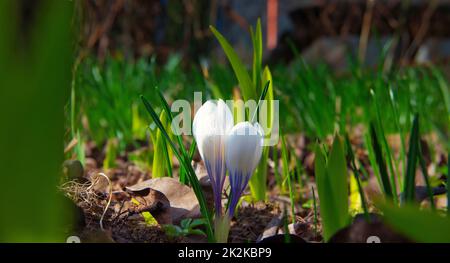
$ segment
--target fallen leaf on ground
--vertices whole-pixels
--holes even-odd
[[[191,188],[187,186],[182,184],[176,179],[168,177],[163,177],[161,178],[155,178],[144,181],[132,186],[126,188],[135,191],[140,191],[139,189],[151,188],[152,189],[158,191],[164,195],[168,199],[170,206],[170,214],[171,220],[173,224],[179,224],[183,218],[197,218],[201,217],[201,215],[198,202],[194,192]],[[152,213],[157,220],[159,219]]]

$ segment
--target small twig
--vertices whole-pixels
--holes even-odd
[[[64,154],[66,154],[70,151],[78,144],[78,140],[77,138],[73,138],[65,148],[64,150]]]
[[[225,3],[224,6],[225,13],[231,20],[242,28],[242,29],[247,30],[250,26],[247,20],[233,9],[229,3]]]
[[[123,208],[125,203],[123,200],[120,205],[120,207],[117,213],[117,215],[111,220],[114,222],[119,219],[119,217],[124,213],[129,211],[122,211]]]
[[[334,13],[332,12],[335,12],[336,8],[337,7],[335,3],[331,4],[326,5],[324,9],[321,13],[319,18],[325,30],[324,31],[328,33],[332,36],[336,36],[338,34],[337,33],[330,18],[330,15]]]
[[[372,19],[375,0],[367,0],[366,5],[366,10],[363,17],[363,21],[359,45],[359,49],[358,56],[361,63],[362,65],[364,62],[367,48],[370,31],[371,23]]]
[[[113,25],[115,19],[118,14],[123,7],[126,1],[122,0],[116,0],[112,5],[108,14],[106,18],[101,25],[98,25],[95,29],[95,30],[90,36],[87,42],[87,46],[88,48],[92,48],[99,40],[104,34],[110,30]]]
[[[430,22],[433,14],[437,7],[440,1],[434,0],[430,2],[428,8],[425,10],[421,24],[411,44],[405,53],[405,58],[411,57],[413,53],[417,50],[424,40],[430,26]]]

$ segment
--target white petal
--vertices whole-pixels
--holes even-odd
[[[226,175],[225,150],[225,139],[229,130],[233,127],[233,117],[231,112],[225,103],[221,99],[216,103],[212,101],[207,101],[197,112],[194,118],[193,125],[193,133],[197,143],[199,151],[207,169],[209,178],[210,178],[214,195],[214,200],[217,214],[221,214],[221,196]]]
[[[257,124],[253,125],[248,122],[241,122],[232,128],[228,134],[226,142],[226,153],[225,157],[227,166],[231,174],[251,175],[256,167],[262,155],[262,145],[263,135],[261,127]]]
[[[218,100],[217,105],[214,101],[210,100],[202,105],[195,115],[193,123],[193,134],[197,142],[200,154],[204,160],[209,157],[212,152],[222,151],[224,150],[218,148],[223,148],[224,144],[223,140],[228,132],[233,126],[233,116],[227,105],[222,100]]]
[[[233,127],[234,123],[234,119],[232,113],[229,108],[224,101],[220,99],[217,104],[217,110],[219,118],[217,119],[221,122],[220,123],[221,134],[226,135]]]

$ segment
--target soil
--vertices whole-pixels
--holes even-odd
[[[228,242],[235,243],[242,243],[255,242],[262,233],[268,224],[274,216],[280,213],[280,209],[272,204],[257,203],[254,205],[249,205],[245,207],[242,207],[238,210],[237,217],[234,218],[231,223],[230,232]]]
[[[77,206],[82,209],[85,226],[79,235],[87,242],[119,242],[123,243],[136,242],[206,242],[206,238],[198,236],[179,237],[175,238],[167,236],[160,225],[149,226],[140,214],[130,213],[123,207],[123,203],[131,198],[124,192],[124,188],[151,178],[151,174],[129,160],[126,154],[117,158],[115,168],[104,171],[99,164],[103,163],[104,151],[92,143],[88,143],[85,170],[81,178],[64,183],[61,187],[66,196],[73,200]],[[257,242],[275,217],[283,218],[284,210],[290,211],[290,201],[288,197],[280,194],[281,190],[276,187],[274,175],[274,164],[269,162],[268,177],[268,188],[269,202],[265,203],[260,202],[253,204],[243,202],[237,213],[237,217],[232,218],[228,242],[237,243]],[[289,215],[285,221],[279,223],[273,235],[284,234],[285,230],[283,226],[286,222],[290,223],[288,232],[308,242],[322,242],[320,217],[319,215],[316,223],[313,207],[295,205],[295,221]],[[287,138],[290,145],[294,146],[296,156],[301,162],[304,168],[307,186],[297,190],[300,195],[299,204],[303,204],[312,198],[310,189],[315,186],[314,181],[313,165],[314,155],[310,150],[311,142],[301,135],[293,135]],[[356,157],[368,172],[373,173],[368,160],[367,151],[363,149],[361,137],[355,130],[350,140],[355,147]],[[109,178],[112,189],[111,201],[108,208],[105,212],[109,197],[108,193],[109,185],[107,180],[98,180],[92,185],[93,178],[100,172],[105,173]],[[366,189],[369,200],[372,194],[371,186],[372,182],[368,180]],[[201,165],[200,159],[194,158],[194,167]],[[176,164],[173,170],[175,175],[179,172]],[[101,232],[100,221],[102,221],[104,230]],[[442,151],[434,154],[443,155]],[[432,159],[445,159],[445,157],[437,158]],[[142,144],[143,148],[148,146]]]

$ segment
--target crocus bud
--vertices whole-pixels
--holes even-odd
[[[225,154],[226,163],[229,173],[230,178],[231,196],[229,207],[230,218],[232,217],[235,209],[240,197],[247,186],[249,180],[260,160],[262,153],[263,135],[263,131],[261,127],[258,123],[252,124],[249,122],[241,122],[232,128],[228,134],[226,141],[226,156]]]
[[[193,123],[193,134],[196,140],[200,154],[205,164],[212,186],[216,211],[217,216],[221,214],[221,196],[226,175],[225,156],[225,138],[233,126],[233,117],[230,110],[223,100],[219,100],[216,102],[210,100],[201,106],[195,115]]]

